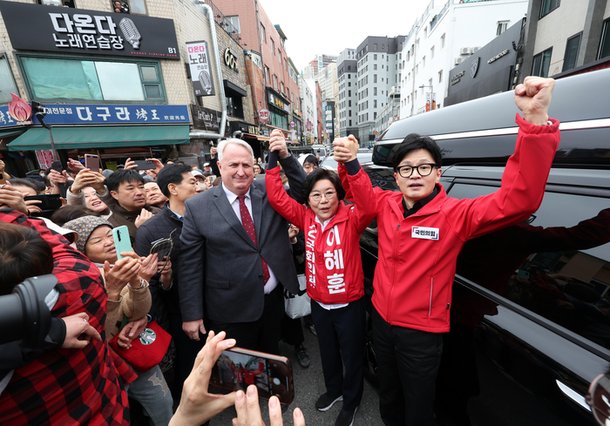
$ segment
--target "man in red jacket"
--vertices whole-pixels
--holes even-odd
[[[411,425],[422,426],[434,424],[433,406],[436,380],[442,349],[442,333],[448,332],[452,285],[458,253],[467,240],[525,220],[541,203],[547,178],[559,140],[558,121],[549,121],[547,113],[555,80],[528,76],[515,90],[515,101],[523,116],[516,115],[519,130],[515,152],[508,160],[500,189],[493,194],[473,199],[456,199],[448,197],[440,181],[441,154],[438,145],[430,138],[411,133],[393,151],[394,177],[401,192],[374,189],[374,199],[378,230],[378,259],[373,282],[373,329],[378,368],[381,417],[386,425]],[[349,194],[349,181],[346,175],[356,173],[350,163],[354,156],[355,142],[347,138],[335,142],[335,160],[347,163],[339,168],[343,184]]]

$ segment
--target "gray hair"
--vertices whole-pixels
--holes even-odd
[[[227,146],[231,144],[239,145],[247,149],[254,161],[254,155],[252,147],[246,142],[241,139],[233,138],[229,138],[221,141],[218,145],[217,149],[218,157],[218,161],[222,161],[224,151]]]

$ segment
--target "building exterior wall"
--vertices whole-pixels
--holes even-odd
[[[445,2],[431,2],[409,31],[402,54],[401,107],[400,114],[401,118],[426,111],[426,101],[434,100],[440,106],[447,93],[449,71],[462,60],[474,53],[477,49],[496,37],[497,28],[500,21],[506,22],[509,27],[524,17],[528,2],[524,0],[498,0],[462,3],[457,0],[449,0]]]
[[[265,100],[262,104],[264,108],[270,111],[270,121],[274,126],[288,130],[293,118],[294,103],[301,97],[294,91],[298,86],[291,76],[288,58],[284,45],[285,37],[279,28],[275,27],[265,12],[261,4],[255,0],[215,0],[211,2],[226,16],[239,16],[241,41],[243,48],[261,53],[263,65],[263,74],[265,78],[267,91]],[[253,109],[257,111],[261,109],[259,105],[254,105]],[[269,128],[264,131],[269,134]],[[298,104],[295,109],[299,110]]]
[[[542,0],[531,0],[528,9],[528,21],[526,29],[526,37],[527,43],[525,48],[522,77],[533,72],[534,57],[548,49],[552,49],[550,63],[547,76],[555,76],[567,73],[574,68],[581,68],[604,59],[598,58],[600,42],[603,32],[604,20],[610,17],[610,0],[565,0],[560,2],[558,7],[540,18],[540,11]],[[581,34],[577,57],[573,67],[565,62],[567,40],[579,33]]]
[[[588,2],[576,0],[563,0],[559,7],[542,18],[538,20],[538,28],[536,37],[533,44],[533,54],[534,56],[549,48],[552,48],[552,52],[548,76],[559,74],[562,70],[566,44],[568,38],[575,35],[583,30],[585,23]],[[538,19],[536,15],[533,19]]]

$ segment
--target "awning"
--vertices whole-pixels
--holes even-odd
[[[234,92],[238,95],[242,97],[243,97],[247,96],[247,92],[242,88],[238,86],[230,81],[225,79],[223,81],[225,89],[227,89]]]
[[[20,127],[16,128],[0,129],[0,150],[8,150],[8,143],[21,134],[27,130],[27,127]]]
[[[111,148],[181,144],[189,143],[189,125],[171,125],[165,126],[149,125],[147,126],[123,126],[101,127],[90,126],[60,127],[52,127],[52,133],[56,149]],[[49,130],[42,128],[31,128],[7,145],[9,151],[22,151],[51,149]]]

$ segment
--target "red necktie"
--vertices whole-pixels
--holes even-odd
[[[239,206],[242,225],[254,244],[258,246],[257,242],[255,229],[253,221],[245,203],[245,196],[238,196]],[[267,263],[261,255],[262,268],[263,272],[263,282],[265,283],[269,280],[270,275]]]

